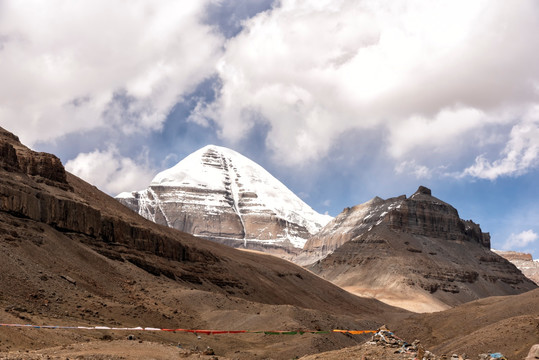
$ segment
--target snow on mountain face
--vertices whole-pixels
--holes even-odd
[[[308,238],[331,220],[330,216],[318,214],[281,183],[259,165],[238,153],[226,148],[210,145],[193,153],[173,167],[156,175],[148,189],[136,192],[118,194],[117,199],[143,216],[153,221],[187,232],[234,246],[246,245],[250,243],[302,248]]]
[[[402,196],[385,200],[378,197],[373,198],[365,203],[350,208],[346,208],[315,235],[308,240],[304,247],[304,252],[293,260],[300,265],[306,265],[321,259],[330,254],[345,243],[379,225],[386,219],[386,215],[393,209],[400,209],[406,197]]]

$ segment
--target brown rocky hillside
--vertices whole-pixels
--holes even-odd
[[[491,297],[467,303],[443,312],[428,314],[416,314],[405,320],[391,323],[391,329],[400,334],[405,334],[411,339],[420,339],[423,344],[437,354],[469,354],[471,359],[477,359],[477,354],[485,353],[500,352],[509,359],[524,359],[532,345],[539,343],[539,288],[516,296]]]
[[[415,312],[437,311],[484,297],[517,294],[536,288],[535,284],[527,278],[511,263],[490,250],[490,236],[475,223],[460,219],[457,210],[450,205],[434,197],[429,189],[421,187],[409,198],[402,196],[385,200],[376,198],[367,203],[345,211],[339,215],[306,244],[303,262],[315,261],[309,268],[315,273],[352,292],[362,296],[370,296],[396,306],[400,306]]]
[[[526,276],[537,284],[539,284],[539,261],[533,259],[531,254],[527,253],[518,252],[512,251],[502,251],[494,250],[494,252],[501,256],[512,263]]]
[[[0,322],[46,325],[74,325],[139,326],[165,328],[276,330],[347,328],[371,328],[394,316],[401,316],[404,312],[371,299],[361,299],[295,265],[271,256],[243,252],[189,235],[145,220],[99,190],[65,171],[59,159],[52,155],[34,152],[22,145],[14,135],[2,129],[0,136]],[[234,358],[251,358],[271,354],[271,358],[286,358],[351,345],[362,339],[336,334],[298,336],[293,343],[281,337],[250,334],[206,338],[199,340],[193,334],[141,333],[137,337],[169,345],[183,342],[199,348],[211,345],[219,355],[233,354]],[[31,350],[104,339],[124,339],[126,334],[119,332],[0,328],[0,351]]]

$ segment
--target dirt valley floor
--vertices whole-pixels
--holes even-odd
[[[213,359],[287,359],[297,358],[326,360],[333,359],[413,359],[421,348],[426,359],[451,359],[451,355],[456,354],[469,359],[491,359],[481,354],[502,354],[508,359],[524,359],[533,345],[539,342],[539,289],[522,295],[484,299],[463,305],[440,313],[418,314],[401,319],[388,326],[393,332],[389,335],[383,331],[384,341],[372,342],[373,334],[358,335],[345,333],[315,334],[266,334],[262,333],[218,334],[209,335],[177,332],[147,331],[38,329],[28,328],[0,328],[0,359],[168,359],[172,358]],[[238,322],[237,313],[245,306],[253,307],[253,314],[269,311],[254,304],[246,304],[239,301],[237,309],[229,306],[220,314],[207,313],[203,318],[222,324]],[[306,315],[294,308],[276,306],[265,321],[257,322],[259,330],[266,324],[276,329],[280,321],[272,322],[269,318],[283,318],[295,313],[296,319],[305,319]],[[25,320],[32,323],[44,323],[39,316],[15,309],[2,313],[2,320],[13,324]],[[85,319],[67,321],[53,318],[46,323],[71,325],[92,323]],[[295,329],[302,325],[281,322],[280,329]],[[309,320],[324,322],[323,317],[310,315]],[[192,301],[200,295],[194,292],[187,297]],[[142,310],[139,318],[144,319],[148,310]]]

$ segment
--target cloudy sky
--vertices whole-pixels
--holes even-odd
[[[532,0],[449,0],[443,1],[347,0],[250,0],[142,1],[0,0],[0,125],[18,135],[24,143],[36,150],[56,153],[68,169],[110,194],[146,188],[156,173],[171,166],[207,143],[230,147],[259,163],[319,212],[337,215],[343,208],[364,202],[375,196],[411,195],[420,184],[431,188],[435,196],[457,207],[462,218],[474,220],[492,235],[493,247],[532,252],[539,259],[539,2]]]

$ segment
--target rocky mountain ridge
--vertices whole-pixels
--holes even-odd
[[[240,247],[278,251],[283,248],[295,251],[302,248],[307,238],[311,236],[329,221],[332,217],[318,214],[281,183],[260,166],[238,153],[226,148],[210,145],[193,153],[173,167],[156,175],[147,190],[123,193],[116,196],[119,201],[141,215],[155,222],[208,239],[236,247]]]
[[[511,264],[490,251],[490,234],[482,232],[479,225],[470,220],[461,219],[456,209],[449,204],[433,196],[431,190],[421,185],[409,198],[403,195],[386,200],[376,197],[366,203],[345,210],[305,242],[303,250],[281,250],[291,245],[290,234],[297,239],[315,233],[306,226],[299,227],[288,221],[275,221],[280,207],[266,205],[284,203],[288,200],[274,200],[281,191],[287,194],[286,199],[292,198],[289,190],[280,186],[268,186],[274,180],[267,180],[267,174],[261,175],[257,165],[227,149],[209,146],[194,153],[172,168],[157,175],[147,190],[119,195],[119,200],[147,218],[169,226],[178,227],[204,237],[237,247],[248,247],[270,252],[304,266],[315,273],[355,294],[376,299],[417,312],[440,310],[486,296],[516,294],[536,287]],[[305,212],[280,210],[281,217],[285,212],[300,219]],[[275,242],[276,225],[285,224]],[[382,269],[382,276],[372,268]]]
[[[512,263],[526,276],[537,284],[539,285],[539,260],[534,260],[531,254],[513,251],[492,250],[497,254],[501,256],[506,259]]]
[[[385,200],[378,197],[372,199],[363,204],[345,209],[314,236],[309,239],[304,247],[305,252],[297,257],[296,263],[307,265],[325,257],[347,242],[352,240],[370,231],[375,227],[381,225],[400,232],[429,237],[443,238],[448,240],[476,242],[490,249],[490,234],[482,232],[479,226],[472,221],[460,219],[457,210],[450,205],[432,196],[431,190],[421,185],[416,192],[409,198],[403,195]]]
[[[418,312],[438,311],[461,303],[488,296],[516,294],[535,288],[535,284],[528,279],[512,264],[490,250],[490,235],[482,232],[480,226],[469,220],[460,219],[457,210],[450,205],[432,196],[430,189],[421,186],[411,197],[401,196],[385,200],[378,198],[352,208],[346,209],[306,243],[305,251],[296,258],[296,262],[307,266],[313,272],[354,293],[375,298]]]

